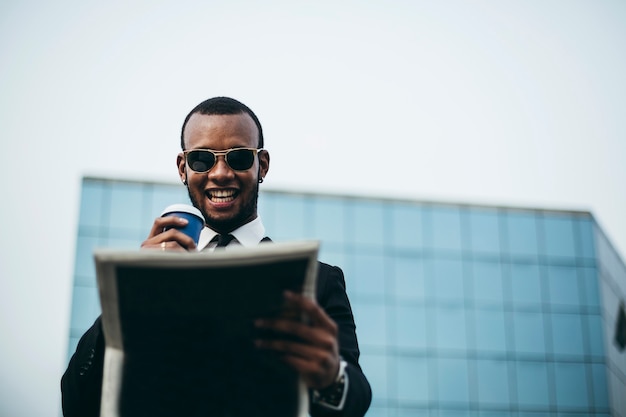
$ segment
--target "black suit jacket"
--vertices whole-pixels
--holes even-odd
[[[311,404],[309,410],[312,416],[335,416],[358,417],[363,416],[369,407],[371,400],[371,391],[370,386],[358,362],[360,354],[355,329],[355,323],[345,288],[345,280],[341,269],[323,263],[319,263],[316,293],[317,302],[338,325],[340,354],[348,364],[346,369],[349,381],[346,401],[342,411],[334,411],[316,404]],[[65,417],[95,417],[99,416],[103,372],[104,347],[104,338],[100,316],[93,325],[81,338],[61,381],[63,413]]]

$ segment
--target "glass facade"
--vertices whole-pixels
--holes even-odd
[[[343,267],[356,321],[363,367],[375,393],[368,416],[402,417],[505,416],[513,417],[608,416],[626,417],[626,353],[615,340],[620,304],[626,297],[626,267],[589,213],[430,203],[398,200],[261,191],[258,210],[272,240],[319,239],[322,243],[319,260]],[[146,236],[155,217],[169,204],[188,201],[185,189],[179,185],[86,178],[83,182],[77,244],[69,355],[74,351],[78,339],[100,313],[92,254],[94,247],[137,248]]]

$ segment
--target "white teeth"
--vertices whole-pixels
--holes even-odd
[[[211,200],[215,202],[226,202],[230,201],[234,199],[235,191],[233,190],[213,190],[208,193]]]

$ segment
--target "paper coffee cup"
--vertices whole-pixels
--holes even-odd
[[[199,210],[191,205],[183,204],[174,204],[165,208],[160,217],[173,216],[180,217],[188,220],[188,224],[182,227],[176,227],[176,228],[192,238],[197,245],[201,231],[204,226],[204,220],[203,216]],[[172,227],[168,227],[164,230],[166,230]]]

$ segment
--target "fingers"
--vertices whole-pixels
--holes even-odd
[[[145,249],[147,248],[165,250],[191,250],[196,248],[196,244],[192,238],[176,228],[184,226],[189,222],[185,219],[173,216],[168,216],[155,219],[148,238],[141,244],[141,248]]]
[[[338,328],[336,324],[315,301],[298,294],[285,292],[286,309],[291,309],[309,317],[311,322],[307,323],[287,318],[260,319],[255,321],[256,327],[271,331],[278,336],[254,341],[257,347],[274,351],[280,354],[284,361],[288,363],[299,372],[309,387],[316,388],[324,388],[332,383],[339,369]]]
[[[284,295],[288,307],[289,307],[301,310],[307,317],[313,327],[321,327],[327,329],[332,334],[336,336],[338,333],[338,328],[336,324],[325,312],[316,301],[299,294],[289,291],[285,291]]]

